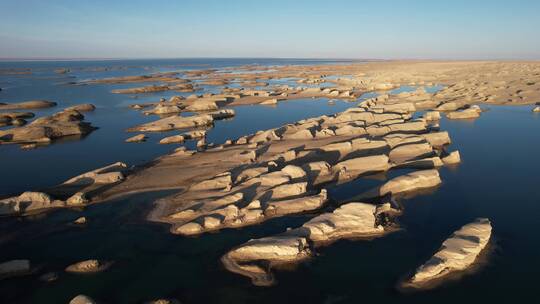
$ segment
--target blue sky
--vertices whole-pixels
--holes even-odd
[[[396,58],[473,59],[495,58],[512,59],[540,59],[540,0],[491,1],[483,0],[414,1],[306,0],[287,1],[229,0],[140,1],[64,0],[0,0],[0,58],[101,58],[256,57],[335,58]]]

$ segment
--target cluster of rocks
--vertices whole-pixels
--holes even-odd
[[[59,185],[41,192],[28,191],[16,196],[11,197],[0,200],[0,215],[18,215],[33,212],[37,212],[49,209],[66,207],[83,206],[89,203],[94,192],[99,190],[106,186],[120,182],[124,180],[127,165],[119,162],[114,164],[85,173],[70,179]]]
[[[254,285],[271,285],[274,281],[270,268],[278,265],[298,262],[312,255],[315,244],[324,244],[344,238],[371,238],[380,237],[392,229],[385,224],[389,216],[393,216],[397,211],[388,204],[378,205],[355,202],[343,205],[332,212],[318,215],[298,228],[289,230],[279,235],[251,240],[225,254],[222,258],[222,262],[229,271],[250,277]]]
[[[239,149],[235,158],[249,163],[192,184],[182,195],[184,205],[168,215],[168,221],[174,223],[172,232],[187,235],[191,235],[228,227],[237,227],[249,225],[277,216],[308,211],[320,208],[326,201],[326,190],[316,193],[322,184],[345,182],[369,174],[384,172],[392,168],[436,168],[442,166],[445,153],[442,147],[451,142],[447,132],[429,132],[428,124],[422,119],[412,120],[410,114],[383,112],[378,113],[364,108],[354,108],[336,115],[313,118],[240,138],[209,150],[215,153],[225,150],[244,147],[248,149]],[[393,182],[403,188],[387,186],[382,195],[392,192],[405,192],[438,185],[439,181],[437,170],[432,170]],[[287,144],[285,150],[274,151],[272,157],[265,157],[265,151],[273,150],[273,145]],[[312,147],[299,148],[305,142],[311,142]]]
[[[202,114],[190,116],[180,116],[176,115],[167,117],[151,122],[139,125],[128,129],[127,132],[158,132],[175,130],[180,129],[185,129],[203,127],[212,125],[214,121],[234,117],[235,111],[231,109],[223,109]]]
[[[47,144],[56,139],[69,136],[83,136],[97,129],[89,123],[84,121],[84,117],[79,110],[67,108],[50,116],[40,117],[25,125],[4,130],[0,130],[0,144],[14,143],[19,144],[23,144],[23,148],[31,148],[38,144]],[[0,122],[2,118],[7,116],[0,114]],[[27,117],[30,117],[30,114],[23,114]],[[13,123],[13,117],[10,122]]]
[[[180,83],[188,83],[190,80],[180,78],[178,77],[179,73],[175,72],[168,72],[164,73],[156,73],[148,75],[127,76],[107,78],[99,79],[95,79],[87,81],[81,82],[84,84],[121,84],[130,83],[153,82]]]
[[[272,218],[318,210],[328,204],[327,186],[394,169],[406,168],[419,170],[396,177],[363,194],[353,203],[345,204],[331,212],[320,215],[298,228],[287,231],[279,235],[250,241],[227,253],[222,260],[228,270],[250,277],[255,284],[266,285],[273,281],[270,269],[275,265],[299,261],[312,255],[315,244],[327,243],[342,238],[377,237],[395,229],[392,218],[400,213],[394,205],[365,203],[391,197],[410,196],[419,191],[436,188],[442,182],[437,169],[442,166],[460,163],[459,151],[448,153],[445,148],[451,141],[447,132],[438,131],[438,120],[442,117],[438,111],[427,111],[422,118],[412,118],[417,106],[412,102],[388,103],[391,98],[382,96],[362,102],[356,107],[335,115],[316,117],[231,140],[200,153],[179,150],[147,170],[159,170],[161,165],[170,168],[172,163],[180,168],[185,166],[187,172],[191,165],[199,170],[195,173],[186,173],[177,179],[185,180],[184,191],[171,197],[160,200],[150,219],[172,224],[170,232],[190,236],[226,228],[236,228],[256,224]],[[185,139],[184,135],[177,135],[163,142],[175,142]],[[229,169],[206,177],[220,167]],[[217,164],[215,168],[207,167],[209,163]],[[130,189],[129,181],[124,189]],[[137,177],[132,182],[137,183]]]
[[[112,90],[112,93],[119,94],[131,94],[152,93],[165,91],[169,91],[171,90],[179,92],[193,92],[199,89],[190,83],[180,83],[178,84],[171,84],[153,85],[141,87],[122,89]]]

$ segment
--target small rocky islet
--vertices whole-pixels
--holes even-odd
[[[29,191],[0,200],[0,215],[17,216],[59,208],[79,207],[106,201],[128,193],[168,188],[182,188],[179,192],[157,201],[148,219],[170,225],[170,232],[184,237],[259,224],[270,219],[309,212],[315,215],[300,226],[278,234],[250,240],[224,253],[220,260],[227,270],[250,278],[253,284],[266,286],[276,283],[272,270],[277,266],[316,257],[317,248],[342,239],[366,240],[383,237],[400,229],[399,216],[408,210],[394,201],[440,186],[443,181],[438,171],[441,167],[459,165],[462,156],[458,150],[450,150],[451,135],[440,129],[439,122],[442,116],[452,120],[476,119],[483,115],[482,104],[534,105],[539,93],[538,75],[540,65],[531,63],[473,62],[448,64],[415,62],[374,63],[359,65],[327,65],[310,67],[286,66],[244,74],[217,73],[212,69],[179,73],[169,73],[90,80],[83,84],[160,82],[164,84],[114,90],[114,94],[142,94],[166,91],[193,92],[200,90],[199,85],[222,86],[222,93],[172,97],[168,100],[132,106],[143,115],[159,115],[159,119],[129,128],[126,132],[140,132],[125,142],[144,142],[148,132],[181,131],[160,139],[159,144],[181,144],[186,140],[199,140],[197,151],[181,147],[144,167],[132,168],[121,162],[82,174],[54,187],[40,191]],[[345,111],[334,115],[322,115],[232,139],[220,144],[207,143],[205,129],[217,120],[233,118],[236,114],[233,107],[252,104],[269,105],[301,98],[330,98],[354,101],[365,92],[379,91],[378,96],[366,99]],[[34,113],[14,111],[54,107],[57,103],[45,101],[0,104],[0,123],[9,128],[0,130],[0,142],[27,145],[46,143],[64,136],[87,134],[95,129],[81,113],[96,109],[92,104],[77,105],[27,123],[21,120],[34,118]],[[489,246],[492,235],[492,223],[485,217],[466,224],[446,239],[438,251],[400,285],[405,288],[423,289],[474,266]],[[407,171],[346,202],[335,202],[327,193],[331,186],[390,171],[402,173],[401,168]],[[0,263],[0,278],[29,274],[31,269],[29,260],[14,260]],[[68,266],[65,271],[72,273],[101,272],[111,265],[108,261],[88,260]],[[271,86],[264,80],[297,77],[299,87]],[[417,90],[395,94],[387,92],[405,85],[420,86]],[[89,297],[80,294],[69,303],[95,303]],[[434,93],[428,93],[421,86],[440,84],[445,87]],[[331,87],[305,87],[301,85],[331,83]],[[74,221],[79,225],[86,224],[86,218],[82,217]],[[225,87],[238,81],[242,87]],[[180,116],[183,112],[195,113],[190,116]],[[339,75],[356,75],[343,79]],[[338,75],[330,80],[327,75]]]

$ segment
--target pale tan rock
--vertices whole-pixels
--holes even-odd
[[[321,194],[311,196],[288,200],[274,201],[268,203],[267,207],[264,211],[264,215],[269,216],[287,215],[292,214],[299,213],[307,211],[315,210],[321,208],[327,200],[327,192],[324,188],[320,193]]]
[[[106,173],[101,173],[96,175],[94,178],[94,183],[97,184],[110,184],[119,182],[124,180],[125,178],[122,172],[104,172]]]
[[[278,236],[274,237],[269,237],[253,240],[251,240],[245,244],[227,253],[228,257],[238,261],[270,260],[271,261],[295,261],[309,255],[310,251],[306,239],[301,237],[285,236]]]
[[[230,188],[232,184],[232,180],[231,175],[228,171],[227,173],[219,175],[211,179],[205,180],[193,185],[191,188],[193,190],[214,190],[221,189]]]
[[[0,200],[0,215],[8,215],[21,213],[25,213],[33,211],[51,208],[63,207],[65,206],[65,202],[59,200],[55,200],[49,195],[45,193],[41,192],[37,192],[27,191],[18,196],[8,198]]]
[[[83,225],[87,223],[87,221],[86,217],[81,217],[77,218],[74,222],[74,223],[79,225]]]
[[[158,142],[161,144],[169,144],[180,143],[184,142],[185,139],[183,135],[175,135],[173,136],[165,137]]]
[[[96,304],[96,302],[94,300],[87,296],[83,295],[78,295],[72,299],[69,303],[70,304]]]
[[[68,107],[64,110],[74,110],[80,112],[87,112],[94,111],[96,107],[92,104],[87,103],[85,104],[81,104],[69,107]]]
[[[206,100],[200,99],[198,100],[197,100],[193,103],[187,106],[185,110],[197,112],[198,111],[211,111],[216,110],[219,108],[218,107],[215,100]]]
[[[34,100],[32,101],[28,101],[8,104],[0,103],[0,110],[25,109],[36,109],[53,107],[57,105],[55,102],[52,102],[44,100]]]
[[[535,106],[537,107],[534,107],[532,111],[537,113],[540,112],[540,106]]]
[[[109,263],[104,263],[98,260],[94,259],[89,259],[91,260],[86,260],[79,262],[76,263],[69,266],[65,269],[66,272],[75,273],[94,273],[103,271],[107,269],[110,265]]]
[[[441,116],[439,111],[426,111],[428,112],[424,113],[423,118],[427,120],[428,121],[437,121],[441,119]]]
[[[440,280],[457,271],[462,271],[467,269],[473,265],[476,261],[481,252],[485,249],[491,237],[492,228],[489,220],[485,218],[479,218],[472,222],[462,227],[445,240],[438,252],[435,253],[433,257],[417,269],[415,275],[404,284],[406,287],[420,288],[425,286],[431,282],[436,280]]]
[[[221,225],[221,221],[219,218],[211,216],[207,216],[203,218],[203,227],[206,229],[214,229],[220,226]]]
[[[398,146],[391,150],[389,154],[389,159],[393,162],[399,164],[410,160],[422,158],[427,157],[433,155],[433,148],[430,144],[426,143],[414,143],[412,144],[406,144]]]
[[[480,112],[476,109],[472,108],[470,108],[460,111],[456,111],[450,112],[446,115],[448,119],[474,119],[479,117],[480,116]]]
[[[435,109],[438,111],[454,111],[458,109],[464,105],[453,102],[448,102],[440,105]]]
[[[191,223],[188,223],[176,228],[175,232],[181,234],[185,235],[189,235],[200,234],[202,231],[203,233],[203,228],[200,224],[193,222],[189,222]]]
[[[461,162],[460,154],[459,151],[454,151],[442,158],[442,162],[443,161],[445,165],[450,165],[457,164]]]
[[[289,184],[285,184],[277,186],[271,189],[271,198],[274,199],[281,199],[296,196],[303,194],[307,191],[307,183],[305,182],[301,182],[299,183]]]
[[[263,101],[259,104],[264,105],[276,105],[278,102],[279,101],[275,98],[271,98],[273,99],[268,99],[264,101]]]
[[[212,116],[207,114],[200,115],[196,115],[187,117],[177,116],[173,116],[160,119],[156,121],[147,123],[134,127],[128,129],[129,132],[151,132],[168,131],[178,129],[199,127],[206,126],[212,124],[214,120]]]
[[[257,177],[268,172],[268,168],[266,167],[258,167],[254,168],[249,168],[244,170],[238,174],[235,180],[236,185],[237,184],[243,182],[252,178]]]
[[[437,132],[421,134],[422,137],[429,142],[429,144],[435,147],[439,147],[450,144],[451,142],[450,136],[449,136],[448,132],[444,131],[440,132]]]
[[[88,203],[89,201],[84,192],[77,192],[67,199],[66,203],[69,205],[83,205]]]
[[[146,140],[147,136],[144,134],[139,134],[125,140],[125,142],[130,143],[137,143],[144,142]]]
[[[434,170],[427,170],[417,171],[404,175],[391,179],[382,186],[380,188],[378,192],[378,196],[383,196],[387,194],[395,194],[414,191],[416,190],[434,187],[438,185],[442,182],[439,175],[438,171],[433,169]]]
[[[338,173],[342,176],[348,178],[355,178],[361,175],[371,173],[383,172],[389,170],[389,158],[385,155],[376,155],[372,156],[360,157],[343,161],[336,164],[332,169],[333,173]]]
[[[125,163],[117,162],[110,165],[90,171],[74,177],[64,182],[62,185],[67,186],[79,186],[90,185],[95,183],[104,184],[109,184],[118,182],[124,180],[124,176],[121,172],[127,168],[127,166]]]
[[[371,236],[384,234],[385,228],[377,223],[376,217],[377,205],[361,203],[348,203],[335,210],[331,213],[322,214],[305,223],[302,227],[308,230],[309,239],[316,242],[327,241],[348,237]]]

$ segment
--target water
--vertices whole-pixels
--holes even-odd
[[[112,94],[110,90],[147,85],[151,83],[76,85],[71,85],[67,83],[89,79],[145,74],[159,72],[214,68],[224,70],[228,67],[241,66],[251,64],[278,65],[325,64],[337,62],[328,60],[276,59],[184,59],[182,60],[151,60],[35,62],[0,62],[0,70],[15,67],[19,69],[32,68],[33,75],[0,75],[0,102],[16,102],[39,99],[51,100],[57,102],[59,106],[41,110],[31,110],[37,117],[54,113],[66,107],[82,103],[92,103],[98,108],[93,112],[84,113],[86,120],[100,128],[81,140],[63,140],[47,147],[28,151],[21,151],[17,145],[2,146],[0,150],[0,168],[10,173],[9,178],[0,182],[0,196],[18,193],[26,190],[53,186],[81,173],[119,161],[132,165],[141,164],[173,150],[178,146],[155,144],[163,137],[180,133],[178,131],[150,134],[148,142],[140,144],[124,143],[125,139],[138,133],[125,133],[127,128],[143,123],[158,119],[158,116],[146,116],[128,107],[131,103],[158,102],[162,97],[167,99],[175,95],[187,96],[194,93],[181,93],[172,91],[147,94],[140,94],[135,98],[129,94]],[[257,106],[242,108],[235,108],[237,115],[232,121],[216,122],[216,128],[209,131],[208,138],[209,142],[222,143],[227,139],[236,137],[310,117],[339,112],[354,104],[339,101],[334,105],[328,105],[327,99],[305,99],[292,102],[280,103],[276,108]],[[196,92],[198,94],[209,92],[218,93],[223,87],[211,86],[201,86],[205,90]],[[271,84],[296,84],[294,79],[273,79]],[[56,74],[53,70],[66,67],[72,70],[69,74]],[[187,147],[194,148],[194,142],[188,142]]]
[[[450,148],[460,150],[463,162],[456,168],[441,168],[443,184],[431,194],[419,196],[403,201],[405,212],[399,219],[403,230],[372,241],[341,241],[317,250],[317,257],[291,270],[276,271],[277,285],[269,288],[254,287],[246,278],[225,271],[219,262],[219,257],[231,248],[251,239],[282,232],[288,227],[298,227],[313,215],[295,216],[272,220],[260,225],[241,229],[229,229],[195,238],[186,238],[169,234],[166,226],[146,222],[144,218],[154,200],[172,192],[159,192],[135,195],[117,201],[91,206],[83,210],[60,210],[34,218],[4,218],[0,220],[0,261],[18,258],[27,258],[40,268],[39,273],[59,271],[59,279],[52,283],[40,282],[35,275],[0,281],[1,303],[66,303],[74,296],[82,292],[104,303],[140,303],[158,297],[174,297],[185,303],[344,303],[453,303],[465,301],[490,302],[533,302],[536,297],[536,275],[540,270],[540,238],[536,231],[540,221],[540,194],[537,190],[537,174],[540,170],[540,115],[531,113],[529,107],[511,107],[493,106],[474,122],[441,120],[441,129],[449,131],[453,142]],[[487,265],[478,272],[430,291],[402,294],[395,289],[396,283],[428,258],[452,232],[477,217],[491,218],[496,245]],[[69,153],[83,153],[74,147],[96,139],[84,160],[74,158],[70,165],[76,166],[110,154],[145,159],[171,148],[149,143],[134,146],[121,143],[127,135],[121,132],[109,139],[104,132],[116,124],[119,131],[134,122],[110,121],[116,113],[107,118],[105,110],[88,116],[89,120],[103,128],[81,141],[70,142],[32,151],[47,161],[57,159],[55,165],[43,164],[55,172],[41,172],[27,168],[33,158],[19,162],[18,158],[28,152],[10,148],[0,150],[3,167],[8,152],[10,161],[18,162],[19,171],[10,166],[10,178],[19,179],[19,183],[3,179],[2,183],[20,185],[19,174],[27,174],[26,181],[34,184],[38,173],[48,184],[57,173],[69,159]],[[236,107],[237,115],[233,120],[219,122],[209,135],[209,141],[219,141],[302,118],[302,115],[316,116],[330,111],[340,111],[351,105],[343,102],[330,107],[326,101],[305,100],[281,103],[275,109],[258,106]],[[63,273],[62,269],[72,263],[87,258],[97,258],[116,261],[110,270],[94,275],[80,276]],[[329,190],[330,196],[337,199],[347,199],[383,182],[375,179],[362,179]],[[90,223],[85,227],[76,227],[68,224],[80,216],[86,216]],[[130,119],[147,119],[132,110],[125,110]],[[128,98],[112,96],[104,89],[103,96],[109,96],[109,100]],[[389,177],[397,176],[405,171],[391,171]],[[104,153],[94,147],[102,145]]]

